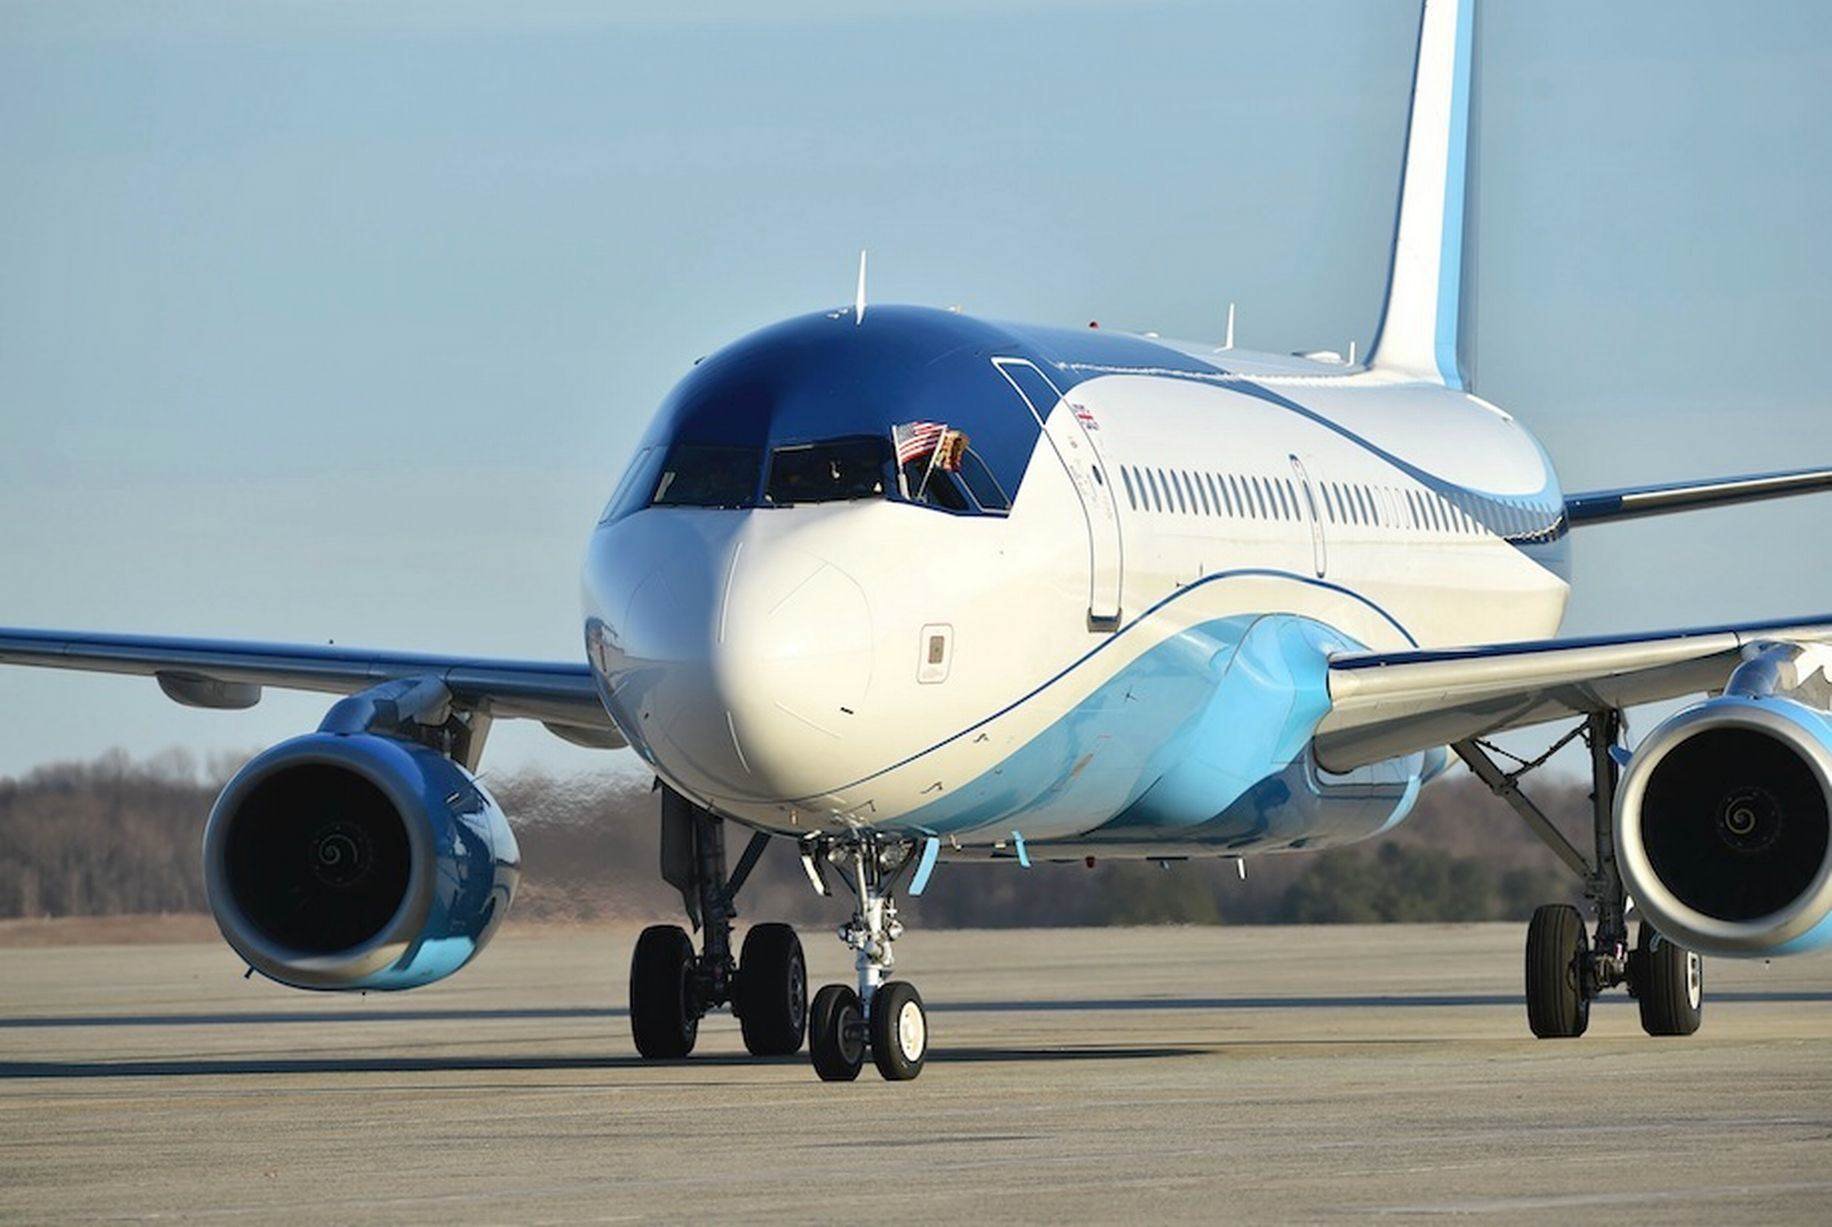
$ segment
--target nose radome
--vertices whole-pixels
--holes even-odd
[[[869,602],[861,586],[836,563],[806,550],[781,544],[741,547],[733,559],[720,611],[713,654],[715,683],[724,700],[735,748],[757,791],[773,799],[806,796],[834,786],[835,752],[858,733],[873,677],[873,638]]]
[[[774,802],[816,795],[850,779],[845,751],[868,742],[860,733],[873,672],[873,629],[866,593],[832,558],[783,538],[794,525],[696,516],[673,518],[638,516],[615,527],[615,538],[604,542],[592,584],[603,625],[599,650],[612,706],[637,746],[668,776],[707,799]]]

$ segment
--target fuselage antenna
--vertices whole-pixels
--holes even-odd
[[[1230,302],[1228,306],[1225,337],[1223,349],[1230,350],[1234,348],[1235,340],[1235,328],[1236,306],[1234,302]]]
[[[855,298],[855,325],[862,324],[866,309],[866,293],[867,253],[863,248],[860,253]]]

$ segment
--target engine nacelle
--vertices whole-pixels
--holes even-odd
[[[205,880],[209,903],[225,939],[250,966],[277,981],[300,988],[332,990],[405,989],[434,982],[459,969],[487,943],[506,913],[520,875],[516,840],[495,800],[461,766],[424,745],[372,733],[315,733],[288,740],[256,757],[231,780],[212,808],[204,839]]]
[[[1796,953],[1832,940],[1832,721],[1814,707],[1783,697],[1728,694],[1682,711],[1658,727],[1634,754],[1620,784],[1615,812],[1615,834],[1623,879],[1631,897],[1664,937],[1700,953],[1746,957]]]

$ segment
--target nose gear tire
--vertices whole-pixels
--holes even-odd
[[[824,986],[815,996],[809,1012],[808,1031],[810,1055],[814,1069],[823,1081],[851,1081],[857,1078],[864,1062],[867,1044],[863,1010],[857,994],[849,985]]]
[[[882,1077],[889,1081],[913,1080],[922,1071],[928,1044],[926,1016],[921,999],[914,986],[904,981],[890,981],[881,985],[873,996],[869,1026],[872,1057]]]

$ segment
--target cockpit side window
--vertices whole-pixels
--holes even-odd
[[[959,475],[982,510],[1003,512],[1009,511],[1010,501],[994,475],[980,457],[970,448],[963,454]]]
[[[931,467],[927,456],[905,463],[902,470],[903,483],[909,501],[940,507],[950,511],[963,512],[971,510],[964,488],[957,475],[939,467]]]
[[[770,505],[782,505],[884,498],[892,480],[892,453],[888,439],[871,436],[857,437],[778,447],[773,452],[765,499]]]
[[[669,452],[660,472],[650,503],[659,506],[742,507],[755,505],[763,458],[763,450],[754,447],[677,443]]]
[[[601,524],[620,518],[641,506],[632,496],[655,451],[654,447],[644,447],[639,449],[631,461],[606,504],[600,519]]]

